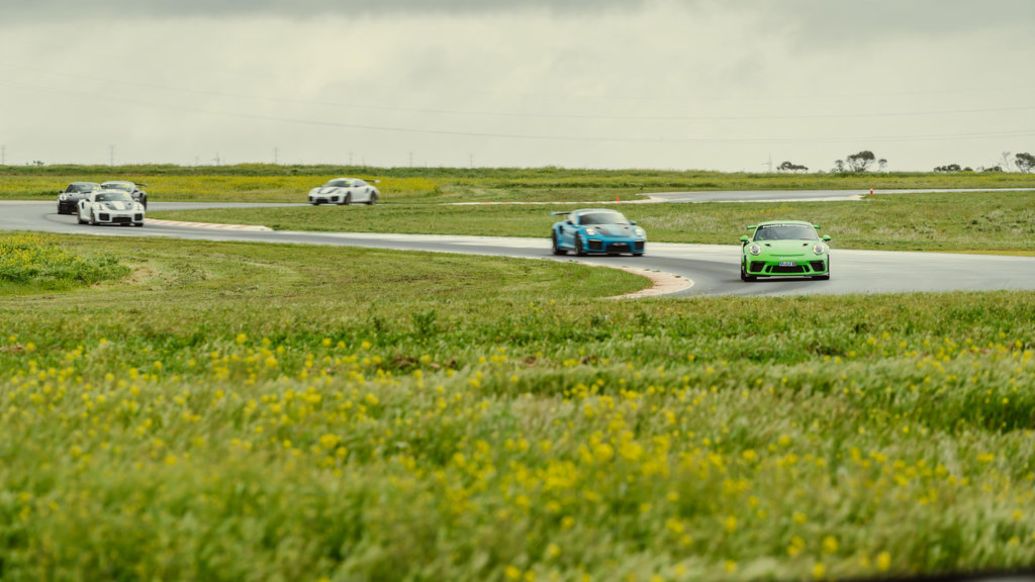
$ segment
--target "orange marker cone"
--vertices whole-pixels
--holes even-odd
[[[620,196],[618,195],[616,195],[616,203],[620,203]]]

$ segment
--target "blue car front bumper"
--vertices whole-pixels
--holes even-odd
[[[588,236],[585,241],[584,250],[589,253],[612,254],[624,253],[641,254],[645,252],[645,240],[641,239],[627,238],[617,238],[597,236]]]

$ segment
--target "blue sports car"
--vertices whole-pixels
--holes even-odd
[[[622,213],[609,209],[581,209],[568,212],[553,212],[552,215],[566,216],[565,220],[557,222],[552,226],[552,250],[555,255],[563,255],[571,251],[580,256],[591,254],[611,254],[630,253],[634,256],[641,256],[645,252],[646,232],[633,221],[628,220]]]

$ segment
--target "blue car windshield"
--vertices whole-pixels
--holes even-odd
[[[624,215],[618,212],[610,211],[602,211],[583,214],[579,215],[579,225],[595,225],[618,224],[630,224]]]
[[[818,240],[819,237],[814,227],[810,225],[782,224],[774,224],[772,225],[762,225],[757,228],[754,237],[754,241],[801,240]]]

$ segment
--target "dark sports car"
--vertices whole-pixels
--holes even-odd
[[[91,192],[100,189],[100,185],[92,182],[73,182],[67,186],[65,190],[59,193],[57,207],[58,214],[76,214],[78,209],[78,202]]]

